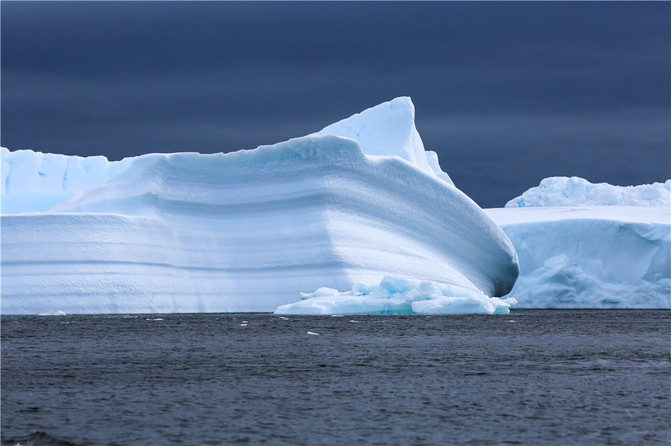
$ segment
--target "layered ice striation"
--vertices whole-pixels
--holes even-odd
[[[385,276],[399,276],[418,281],[429,281],[473,294],[500,296],[510,291],[519,271],[513,246],[499,227],[440,171],[432,155],[426,155],[414,125],[414,109],[409,98],[400,98],[370,109],[312,135],[269,146],[225,154],[151,154],[125,160],[123,169],[100,184],[79,192],[47,212],[2,216],[2,312],[6,314],[69,313],[204,312],[270,311],[297,300],[300,292],[325,287],[347,291],[357,284],[379,284]],[[41,205],[38,197],[35,203],[24,202],[23,211],[35,211]],[[3,158],[11,158],[15,152],[3,153]]]
[[[539,186],[531,188],[518,197],[514,198],[506,204],[506,208],[539,207],[570,206],[632,206],[655,207],[671,207],[671,179],[663,183],[657,183],[634,186],[617,186],[604,183],[594,184],[580,177],[550,177],[542,180]]]
[[[511,202],[523,202],[530,204],[565,203],[559,206],[490,209],[486,211],[502,228],[514,244],[519,257],[521,274],[510,294],[519,302],[513,308],[612,308],[671,309],[671,210],[668,199],[670,181],[626,188],[607,185],[593,185],[579,178],[564,179],[550,178]],[[634,203],[638,206],[625,206],[620,203]]]

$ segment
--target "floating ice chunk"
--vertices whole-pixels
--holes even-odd
[[[414,302],[412,304],[413,312],[417,314],[485,314],[508,314],[510,306],[518,302],[512,297],[505,299],[495,298],[491,298],[484,296],[456,297],[446,297]]]
[[[487,297],[484,293],[461,287],[429,281],[418,281],[397,277],[387,276],[377,285],[358,284],[349,291],[333,293],[330,289],[327,293],[322,287],[313,293],[301,293],[301,300],[295,303],[281,306],[276,309],[275,314],[325,315],[330,314],[508,314],[510,306],[516,303],[514,298],[503,299]]]
[[[575,177],[550,177],[542,180],[539,186],[531,188],[518,197],[514,198],[506,204],[506,208],[565,206],[628,206],[671,207],[671,179],[663,183],[657,183],[634,186],[616,186],[605,183],[593,184],[583,178]]]
[[[38,316],[65,316],[66,314],[67,313],[61,310],[58,310],[52,313],[46,312],[38,313]]]

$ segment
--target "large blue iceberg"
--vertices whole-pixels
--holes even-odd
[[[439,168],[435,153],[425,151],[414,124],[414,107],[409,98],[397,98],[330,126],[317,133],[270,146],[224,154],[149,154],[112,163],[101,157],[84,158],[2,149],[2,314],[73,313],[216,312],[270,311],[298,300],[301,292],[327,288],[346,291],[362,284],[373,287],[395,276],[414,283],[435,283],[441,294],[434,307],[450,308],[448,298],[480,300],[510,292],[519,272],[515,250],[505,234],[475,203],[453,185],[448,175]],[[506,305],[481,305],[469,306],[497,312]],[[431,302],[416,306],[429,309]]]

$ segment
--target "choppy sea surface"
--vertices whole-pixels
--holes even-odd
[[[282,317],[266,314],[197,314],[23,317],[2,316],[1,433],[2,445],[61,445],[376,444],[557,445],[580,444],[634,445],[671,444],[671,312],[667,311],[516,311],[502,316],[388,316]]]

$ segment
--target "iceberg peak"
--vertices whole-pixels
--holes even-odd
[[[362,150],[366,155],[380,157],[397,156],[423,171],[454,185],[448,175],[440,169],[436,153],[425,150],[423,143],[415,125],[415,107],[410,97],[404,96],[380,104],[332,124],[311,135],[316,136],[334,135],[352,139],[358,142]]]

